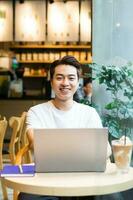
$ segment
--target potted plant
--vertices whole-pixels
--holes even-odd
[[[94,79],[98,79],[99,84],[105,85],[105,89],[111,93],[112,99],[109,103],[105,105],[106,112],[103,117],[103,121],[104,125],[109,127],[109,131],[111,135],[112,136],[116,138],[120,138],[123,134],[132,137],[133,119],[133,67],[130,63],[124,66],[111,66],[99,65],[94,63],[89,65],[95,72],[95,77],[92,78]]]
[[[104,88],[110,93],[112,98],[110,102],[105,105],[105,111],[102,117],[103,123],[104,126],[108,127],[109,131],[109,139],[110,141],[115,138],[119,139],[120,138],[124,135],[124,142],[126,145],[126,141],[127,135],[132,141],[133,137],[133,65],[130,63],[126,63],[128,64],[121,66],[107,65],[99,65],[95,63],[89,64],[90,68],[91,67],[95,75],[96,76],[92,78],[95,80],[97,79],[100,85],[104,85]]]

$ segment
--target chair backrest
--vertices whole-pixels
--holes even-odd
[[[18,138],[18,152],[26,143],[26,122],[25,124],[26,120],[27,112],[23,112],[21,116],[20,128]]]
[[[10,157],[10,162],[13,164],[18,164],[14,161],[16,160],[16,155],[21,147],[21,138],[25,137],[22,135],[26,135],[25,133],[26,127],[25,129],[26,112],[23,112],[21,116],[21,117],[12,116],[9,120],[9,126],[11,127],[12,131],[12,132],[9,145],[9,156],[7,157]],[[8,200],[8,197],[6,188],[1,178],[1,188],[2,186],[3,199],[7,199]],[[0,123],[0,145],[3,138],[4,141],[4,134],[2,138],[1,135],[2,137],[1,132],[1,120]],[[2,159],[2,153],[1,154],[1,161]],[[2,144],[1,151],[2,152],[2,148],[3,146]],[[14,191],[14,194],[16,194],[15,192],[17,191]],[[26,149],[28,152],[27,148]]]
[[[25,150],[25,145],[26,146],[28,147],[29,142],[27,137],[26,130],[26,120],[27,112],[23,112],[21,116],[21,124],[20,131],[18,139],[18,151],[19,153],[20,149],[23,151],[22,149],[24,149],[24,152],[27,152],[22,154],[24,154],[24,156],[22,158],[22,163],[31,163],[32,161],[32,155],[31,150],[26,148]]]
[[[2,156],[3,144],[4,138],[6,131],[8,122],[7,121],[5,117],[2,118],[4,119],[0,119],[0,171],[3,167],[3,161]]]
[[[14,116],[9,119],[9,124],[12,129],[12,133],[10,142],[9,147],[9,151],[11,163],[14,164],[15,162],[16,156],[17,152],[19,152],[21,148],[27,144],[28,142],[27,143],[26,130],[26,122],[25,124],[27,112],[23,112],[21,116],[20,117],[16,117]]]
[[[9,125],[12,129],[12,133],[9,145],[9,153],[10,159],[12,164],[14,164],[16,152],[16,150],[15,146],[18,141],[18,136],[20,129],[21,123],[21,119],[20,117],[12,116],[9,120]]]

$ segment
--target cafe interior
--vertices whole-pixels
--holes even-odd
[[[82,65],[82,73],[79,82],[79,89],[83,87],[83,83],[88,79],[92,79],[92,92],[91,103],[84,99],[80,99],[80,103],[83,103],[89,106],[94,106],[102,119],[104,126],[108,127],[109,131],[109,142],[111,143],[112,139],[120,138],[124,135],[133,141],[133,53],[133,36],[132,38],[133,26],[132,22],[133,16],[133,0],[55,0],[1,0],[0,3],[0,170],[6,163],[15,164],[18,162],[28,163],[32,162],[31,152],[26,149],[27,140],[25,120],[27,112],[30,107],[54,98],[54,94],[51,88],[49,74],[49,69],[52,62],[67,55],[73,55]],[[5,188],[1,187],[0,199],[13,199],[12,191],[5,192]],[[26,153],[22,153],[21,158],[16,156],[24,146]],[[133,191],[129,194],[127,193],[126,199],[133,196]],[[133,166],[133,157],[132,155],[130,165]],[[113,155],[111,157],[112,163],[114,160]]]

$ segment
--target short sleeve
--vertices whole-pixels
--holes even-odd
[[[89,128],[102,128],[103,127],[102,122],[99,115],[95,109],[93,108],[92,107],[91,117],[89,119],[89,124],[90,124]]]
[[[31,108],[30,108],[27,114],[26,124],[27,126],[27,130],[31,128],[39,128],[41,126],[39,121],[38,118],[37,113]]]

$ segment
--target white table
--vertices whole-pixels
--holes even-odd
[[[129,173],[127,174],[118,174],[116,173],[116,169],[114,164],[108,164],[107,167],[106,171],[103,173],[96,173],[92,172],[84,173],[41,173],[37,174],[36,173],[34,177],[17,177],[9,178],[7,177],[3,180],[6,186],[15,190],[23,192],[42,195],[69,196],[79,196],[100,195],[107,194],[122,191],[129,189],[133,187],[133,168],[130,168]]]

